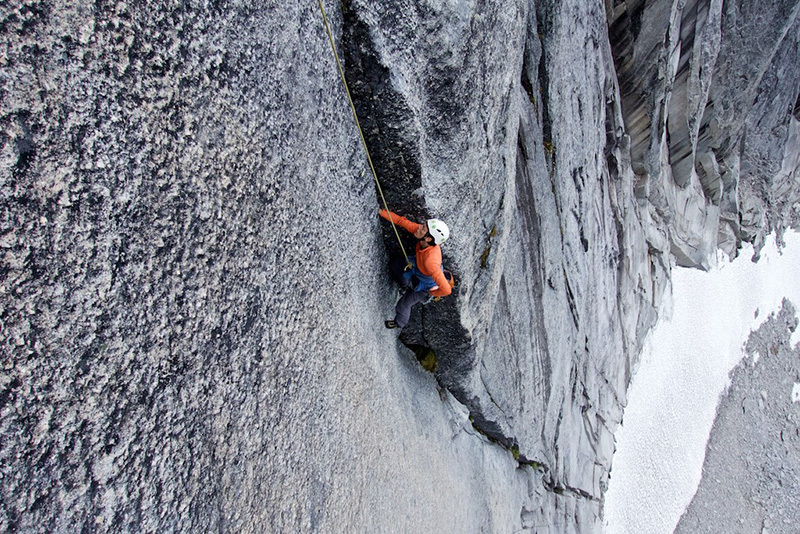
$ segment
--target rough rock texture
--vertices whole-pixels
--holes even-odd
[[[797,199],[798,113],[789,119],[770,103],[797,102],[796,2],[774,2],[757,21],[735,2],[684,9],[677,4],[569,0],[351,1],[328,4],[332,29],[390,208],[411,217],[438,216],[454,230],[443,252],[458,281],[455,296],[416,310],[400,340],[382,327],[397,298],[386,272],[387,259],[399,252],[391,231],[376,217],[377,199],[315,2],[72,2],[17,0],[0,6],[0,208],[0,288],[3,353],[0,380],[0,529],[12,531],[386,531],[431,532],[596,531],[628,381],[668,285],[672,252],[681,263],[703,265],[702,253],[717,246],[722,209],[730,209],[734,248],[752,218],[754,234],[791,222]],[[687,186],[674,178],[673,150],[707,169],[736,154],[742,162],[719,183],[746,175],[755,193],[742,199],[723,188],[715,205],[713,183],[693,170]],[[769,20],[782,22],[752,52],[745,88],[731,66],[734,48]],[[666,140],[670,89],[687,93],[687,127]],[[437,357],[436,377],[423,372],[404,344]],[[680,71],[676,45],[690,38],[702,45]],[[638,90],[648,96],[641,109],[628,103]],[[664,120],[646,123],[658,107]],[[619,46],[627,34],[635,52]]]
[[[800,379],[800,350],[791,348],[790,337],[798,325],[795,308],[785,300],[782,310],[749,337],[746,348],[748,355],[732,373],[730,387],[721,400],[706,453],[702,479],[696,495],[676,528],[676,533],[757,532],[776,534],[791,534],[796,532],[800,521],[800,405],[792,395]]]
[[[139,3],[114,5],[27,3],[2,6],[3,49],[2,286],[3,345],[0,402],[1,531],[133,531],[337,532],[402,526],[410,532],[519,530],[538,507],[555,516],[539,476],[473,430],[464,412],[381,326],[396,296],[389,286],[371,186],[316,5]]]

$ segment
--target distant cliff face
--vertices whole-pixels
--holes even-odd
[[[700,267],[717,245],[728,251],[796,221],[798,148],[798,5],[787,0],[756,8],[745,2],[423,1],[353,0],[327,5],[332,29],[376,167],[392,209],[411,218],[440,217],[453,228],[443,256],[458,280],[455,295],[416,310],[399,340],[382,326],[397,296],[386,272],[387,259],[400,252],[392,234],[378,220],[375,193],[316,3],[78,3],[16,2],[0,8],[1,56],[0,240],[3,353],[0,393],[2,528],[9,531],[140,530],[333,531],[404,526],[410,531],[511,531],[545,525],[556,531],[596,531],[630,374],[668,286],[671,262]],[[406,346],[437,355],[436,376],[423,372]]]
[[[626,127],[632,139],[631,159],[638,176],[637,196],[649,200],[670,231],[672,251],[680,265],[706,268],[708,255],[718,248],[733,256],[743,241],[753,242],[759,250],[767,234],[797,223],[798,109],[800,26],[798,1],[788,0],[757,4],[740,0],[663,1],[616,1],[609,8],[610,34],[622,93]]]

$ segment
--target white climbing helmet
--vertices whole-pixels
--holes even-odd
[[[443,221],[436,219],[430,219],[427,221],[428,231],[433,238],[436,245],[439,245],[445,242],[449,237],[450,231],[447,225]]]

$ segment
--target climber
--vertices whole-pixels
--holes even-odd
[[[442,257],[440,245],[449,237],[449,229],[445,223],[436,219],[430,219],[424,224],[419,224],[381,208],[379,215],[385,219],[392,221],[412,234],[417,240],[415,255],[410,257],[411,268],[407,268],[407,264],[402,258],[393,262],[391,270],[393,278],[406,291],[397,303],[395,319],[384,321],[387,328],[404,328],[409,320],[411,309],[415,304],[435,298],[450,295],[454,286],[454,280],[452,274],[442,268]]]

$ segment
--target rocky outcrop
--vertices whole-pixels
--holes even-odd
[[[669,228],[673,254],[681,265],[706,268],[709,255],[719,247],[733,257],[742,241],[753,242],[759,250],[770,231],[781,230],[796,219],[795,198],[783,199],[788,190],[787,182],[797,183],[793,110],[800,86],[800,69],[796,61],[800,36],[799,5],[796,1],[776,1],[768,5],[719,0],[615,1],[609,8],[610,33],[622,91],[626,126],[631,136],[633,164],[639,178],[638,195],[649,200]]]
[[[613,429],[621,414],[630,370],[668,280],[667,240],[657,232],[646,233],[648,213],[636,204],[612,62],[602,7],[539,5],[535,11],[525,4],[503,3],[431,9],[393,3],[349,2],[345,20],[352,30],[343,37],[357,106],[371,135],[376,164],[390,192],[388,196],[400,211],[439,217],[451,223],[454,233],[444,250],[460,282],[457,298],[424,308],[403,338],[408,345],[431,347],[438,358],[438,381],[469,408],[473,421],[482,432],[544,468],[547,486],[593,503],[601,499],[613,451]]]
[[[800,391],[800,354],[797,348],[792,348],[790,338],[798,323],[795,310],[791,303],[784,301],[783,308],[750,336],[746,346],[747,356],[731,374],[731,384],[721,400],[706,452],[702,479],[696,494],[677,526],[677,533],[748,532],[792,533],[796,531],[800,516],[800,415],[793,392]]]
[[[748,67],[748,84],[729,66],[737,30],[755,31],[739,4],[589,3],[581,1],[427,2],[350,0],[326,7],[373,159],[391,208],[409,217],[442,217],[454,231],[443,252],[458,281],[453,297],[417,309],[399,341],[382,326],[396,300],[385,265],[399,251],[393,233],[378,221],[376,196],[316,4],[235,2],[194,5],[169,2],[74,4],[16,2],[0,7],[2,144],[0,174],[3,355],[0,394],[1,529],[12,531],[336,531],[403,527],[410,532],[512,531],[542,528],[560,532],[596,531],[630,375],[668,287],[672,253],[684,264],[703,265],[703,252],[794,221],[798,120],[771,107],[791,92],[797,8],[780,1],[766,12],[786,30],[769,33]],[[683,88],[685,125],[672,130],[670,99]],[[406,346],[437,359],[434,377],[421,369]],[[762,159],[774,175],[758,174]],[[689,179],[673,178],[690,167]]]

